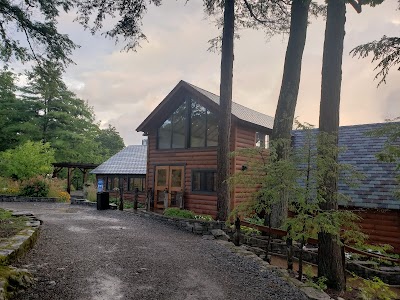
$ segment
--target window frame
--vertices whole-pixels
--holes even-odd
[[[208,136],[209,114],[216,114],[215,112],[209,109],[196,99],[193,97],[185,97],[184,101],[165,119],[163,123],[158,126],[156,130],[156,141],[157,150],[163,151],[178,150],[198,149],[211,148],[215,148],[218,146],[208,146]],[[194,102],[205,109],[204,117],[205,115],[204,141],[204,145],[197,147],[192,147],[191,144],[192,113],[192,103]],[[185,137],[184,138],[184,147],[173,148],[174,124],[174,112],[185,102],[186,110],[186,116],[184,124],[185,129],[184,130]],[[169,137],[169,148],[160,148],[159,142],[160,140],[160,129],[163,124],[170,119],[171,121],[171,131]],[[218,130],[218,121],[217,123],[217,132]],[[215,119],[218,120],[217,116]],[[219,132],[216,133],[219,134]]]
[[[216,178],[217,174],[217,170],[215,169],[193,169],[191,172],[191,192],[194,194],[216,194],[216,185],[214,182],[214,189],[213,191],[207,190],[194,190],[194,174],[198,172],[200,172],[200,186],[203,187],[207,184],[203,181],[202,183],[202,180],[206,180],[206,174],[209,173],[214,173],[214,177]]]
[[[139,189],[139,193],[144,192],[145,192],[145,183],[146,185],[145,179],[146,179],[145,175],[128,175],[127,178],[127,191],[130,192],[134,192],[134,179],[141,179],[141,181],[142,189]],[[133,187],[131,187],[131,179],[133,179]]]

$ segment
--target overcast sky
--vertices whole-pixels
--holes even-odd
[[[92,36],[79,25],[72,22],[74,16],[63,16],[60,23],[60,31],[67,33],[81,48],[74,52],[73,59],[77,65],[68,67],[65,79],[70,88],[93,106],[98,120],[104,125],[109,123],[116,127],[127,145],[140,143],[143,136],[134,130],[163,99],[181,79],[219,95],[220,67],[220,54],[207,52],[208,41],[218,35],[219,31],[213,23],[205,18],[201,1],[189,1],[186,5],[184,0],[173,1],[168,0],[160,7],[151,7],[144,19],[143,30],[148,39],[137,52],[120,52],[121,47],[101,36]],[[386,119],[400,116],[400,72],[392,71],[386,84],[377,88],[378,81],[374,81],[374,66],[369,59],[357,60],[348,54],[355,46],[379,38],[383,35],[400,36],[400,11],[396,10],[398,4],[397,0],[388,0],[377,8],[365,8],[361,14],[357,14],[352,8],[348,7],[343,65],[343,75],[340,124],[345,125],[382,122]],[[233,85],[233,100],[241,104],[274,117],[281,82],[284,58],[288,37],[277,36],[267,41],[262,31],[245,30],[240,32],[241,38],[235,42],[235,53]],[[300,121],[318,124],[322,54],[325,23],[322,17],[319,21],[311,18],[303,60],[302,76],[296,114]]]

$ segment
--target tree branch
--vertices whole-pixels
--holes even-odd
[[[347,0],[350,5],[355,9],[357,13],[361,13],[362,11],[362,2],[360,0],[356,1],[358,0]]]

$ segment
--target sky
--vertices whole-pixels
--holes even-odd
[[[78,24],[73,22],[74,15],[63,15],[60,20],[59,28],[61,32],[69,34],[72,40],[82,46],[73,53],[72,58],[76,64],[69,67],[64,77],[67,84],[77,95],[93,106],[97,119],[104,127],[108,124],[115,126],[127,145],[140,144],[143,138],[142,133],[137,133],[136,128],[164,98],[181,79],[219,95],[220,69],[220,53],[207,52],[209,40],[219,35],[220,31],[213,22],[205,17],[201,1],[165,0],[162,6],[158,7],[151,6],[143,20],[143,30],[149,42],[143,42],[136,52],[121,52],[122,46],[99,35],[93,36]],[[387,83],[377,88],[378,81],[374,79],[375,71],[370,59],[356,59],[349,55],[350,50],[360,44],[379,39],[384,35],[391,36],[400,36],[400,13],[397,0],[387,0],[381,5],[374,8],[364,7],[363,12],[358,14],[348,6],[343,63],[343,75],[341,99],[340,125],[375,123],[400,116],[400,73],[393,69],[388,78]],[[235,52],[233,86],[233,101],[274,117],[281,83],[284,59],[288,36],[277,36],[267,39],[262,31],[250,30],[241,30],[240,39],[235,41]],[[296,115],[301,122],[318,124],[322,57],[325,23],[322,18],[317,20],[312,18],[308,30],[307,41],[303,57],[302,74]]]

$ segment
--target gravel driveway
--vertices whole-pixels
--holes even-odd
[[[16,265],[30,270],[38,280],[35,286],[21,294],[17,299],[87,300],[147,299],[168,300],[261,299],[307,299],[298,290],[279,278],[271,271],[260,272],[256,263],[249,259],[233,254],[223,246],[212,240],[207,240],[151,219],[124,212],[108,210],[100,211],[90,208],[60,204],[36,203],[0,203],[0,207],[32,212],[44,222],[36,246]]]

